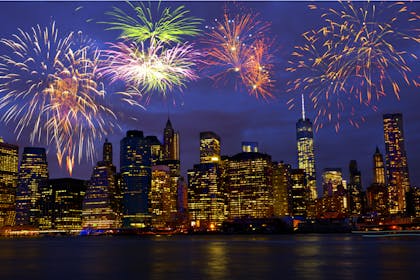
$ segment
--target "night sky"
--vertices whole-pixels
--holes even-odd
[[[283,161],[297,168],[297,158],[295,124],[301,115],[300,109],[288,110],[286,103],[291,97],[291,93],[286,93],[286,82],[296,77],[284,70],[294,45],[302,43],[301,34],[306,31],[320,27],[320,12],[308,10],[307,2],[243,2],[243,6],[251,8],[260,14],[261,19],[271,22],[271,30],[277,42],[275,99],[269,100],[257,99],[244,91],[236,91],[230,86],[214,86],[210,79],[203,77],[197,82],[189,83],[182,93],[175,91],[176,101],[175,106],[171,99],[164,101],[159,98],[153,98],[145,110],[131,108],[124,105],[115,103],[113,108],[120,118],[118,122],[122,129],[107,137],[114,147],[114,164],[119,165],[119,142],[124,136],[127,130],[135,129],[144,131],[145,135],[156,135],[161,141],[164,127],[169,113],[174,129],[179,131],[181,144],[181,167],[184,175],[195,164],[199,162],[199,132],[204,131],[214,131],[221,136],[223,155],[233,155],[241,151],[241,141],[258,141],[260,151],[271,155],[274,161]],[[343,168],[344,178],[348,180],[348,165],[350,160],[356,159],[363,176],[364,190],[372,180],[372,156],[377,145],[384,155],[382,113],[403,113],[405,134],[410,176],[412,185],[420,186],[420,132],[418,122],[420,118],[420,97],[419,88],[402,86],[400,102],[390,93],[378,103],[379,108],[377,112],[368,111],[364,114],[367,120],[358,128],[343,124],[342,128],[337,134],[332,126],[327,126],[314,134],[315,148],[318,181],[324,168]],[[8,38],[20,28],[27,31],[36,24],[47,25],[54,19],[59,30],[64,33],[81,30],[95,40],[99,48],[106,48],[106,42],[116,41],[119,31],[105,31],[106,25],[96,23],[110,19],[104,14],[115,6],[127,9],[128,4],[121,2],[0,2],[0,35]],[[225,4],[221,2],[184,2],[193,15],[204,19],[203,26],[218,18],[222,17]],[[31,146],[27,137],[17,139],[13,132],[14,125],[0,123],[0,135],[9,143],[18,143],[21,152],[24,146]],[[50,178],[68,177],[65,168],[59,168],[52,148],[48,155]],[[92,171],[92,163],[83,161],[80,165],[76,164],[73,175],[76,178],[88,179]],[[315,113],[309,105],[306,109],[306,115],[313,120]],[[410,65],[414,75],[419,76],[420,65]],[[109,94],[122,89],[118,85],[106,88]],[[102,142],[98,142],[97,159],[102,157]],[[420,48],[414,45],[409,47],[417,48],[415,53],[420,57]],[[164,3],[175,7],[181,2]],[[420,3],[416,2],[416,10],[420,13]],[[44,146],[44,143],[35,143],[34,146]],[[334,2],[323,5],[338,5]],[[5,50],[0,47],[0,54]]]

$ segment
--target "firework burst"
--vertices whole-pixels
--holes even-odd
[[[7,123],[11,122],[16,123],[16,131],[19,138],[24,130],[30,130],[30,139],[32,143],[46,141],[46,144],[54,144],[58,160],[61,165],[64,158],[70,175],[75,162],[75,156],[79,161],[84,157],[93,160],[94,152],[93,141],[114,127],[112,121],[115,117],[111,110],[101,104],[105,92],[98,82],[96,70],[98,62],[98,55],[85,40],[81,40],[81,33],[77,34],[71,33],[61,38],[54,22],[50,27],[42,28],[36,25],[29,33],[21,30],[10,39],[1,39],[0,43],[9,49],[9,54],[0,56],[0,110],[4,111],[1,120]]]
[[[111,82],[115,82],[119,80],[124,81],[127,86],[126,93],[124,97],[128,102],[141,106],[136,100],[146,99],[150,98],[150,93],[156,91],[165,96],[168,91],[172,91],[176,88],[181,89],[185,86],[187,81],[196,80],[198,77],[195,70],[196,66],[196,61],[200,54],[194,50],[193,45],[186,43],[177,45],[171,48],[165,48],[162,43],[154,43],[147,47],[143,43],[139,44],[132,42],[119,42],[114,44],[110,43],[110,49],[103,52],[103,64],[99,70],[105,76],[109,77]]]
[[[272,47],[272,41],[265,37],[265,33],[269,30],[269,24],[257,20],[257,16],[250,14],[243,14],[230,18],[229,13],[225,12],[223,19],[221,21],[215,20],[215,26],[206,26],[206,37],[202,40],[205,47],[203,51],[205,55],[203,61],[205,71],[209,72],[209,77],[218,82],[230,80],[233,76],[235,80],[235,87],[244,86],[250,94],[264,97],[272,97],[272,91],[274,80],[272,79],[273,57],[270,51]]]
[[[104,23],[111,25],[107,30],[117,30],[121,31],[120,39],[128,39],[137,43],[143,43],[148,40],[153,41],[158,41],[166,44],[173,43],[182,43],[182,38],[188,36],[194,36],[200,33],[199,26],[202,20],[194,17],[188,16],[189,12],[184,6],[180,6],[173,10],[169,7],[161,8],[159,1],[154,8],[150,2],[148,6],[142,3],[135,4],[129,3],[131,11],[127,13],[120,9],[115,7],[112,12],[106,13],[114,19]]]
[[[405,3],[397,2],[382,8],[379,3],[360,3],[356,5],[351,2],[340,2],[340,9],[328,9],[322,15],[325,25],[319,29],[304,33],[303,38],[305,43],[295,47],[287,71],[299,73],[300,77],[289,82],[289,90],[300,95],[303,91],[309,98],[317,112],[317,128],[321,128],[326,123],[333,123],[337,132],[340,127],[340,122],[346,117],[351,125],[358,126],[364,119],[362,112],[366,106],[376,110],[378,101],[390,90],[399,100],[400,96],[400,83],[419,85],[415,78],[410,78],[412,72],[407,61],[418,58],[413,54],[399,49],[396,43],[401,44],[412,42],[419,43],[419,29],[414,28],[400,31],[400,26],[408,26],[400,21],[416,24],[419,18],[414,12],[410,12]],[[291,107],[298,102],[298,97],[289,101]],[[317,9],[316,5],[310,5],[310,9]]]

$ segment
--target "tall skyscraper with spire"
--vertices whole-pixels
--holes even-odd
[[[297,121],[296,126],[297,140],[298,162],[298,168],[305,170],[307,186],[309,193],[309,200],[313,200],[317,198],[316,174],[315,167],[314,143],[313,138],[313,126],[311,121],[305,115],[304,98],[302,94],[302,118]]]
[[[179,160],[179,133],[174,130],[171,123],[170,119],[168,118],[165,129],[164,130],[164,136],[163,159],[166,160]]]
[[[386,168],[386,175],[388,187],[389,208],[390,214],[403,213],[406,209],[406,193],[409,189],[410,186],[407,157],[405,147],[405,143],[403,127],[403,119],[402,114],[396,113],[398,114],[387,114],[383,115],[384,134],[385,146]]]

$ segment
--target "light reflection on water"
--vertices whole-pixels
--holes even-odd
[[[420,238],[366,238],[349,235],[311,235],[211,236],[133,237],[99,237],[71,238],[67,237],[28,239],[0,239],[0,275],[1,279],[180,279],[359,279],[415,279],[420,253]]]

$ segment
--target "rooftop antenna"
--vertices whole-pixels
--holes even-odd
[[[302,101],[301,100],[302,104],[302,119],[305,120],[305,105],[304,100],[304,96],[302,93],[301,97]]]

